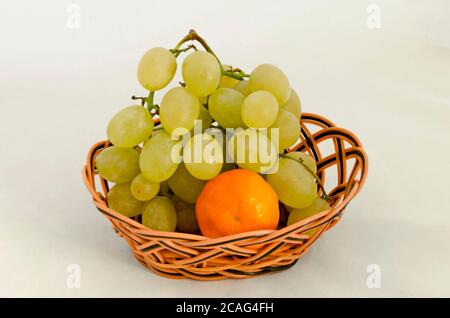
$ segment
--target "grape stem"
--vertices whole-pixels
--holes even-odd
[[[283,154],[279,157],[286,159],[289,159],[297,162],[301,164],[316,180],[319,187],[322,191],[322,198],[329,202],[330,198],[326,192],[326,191],[320,179],[314,171],[312,170],[305,164],[303,159],[301,158],[293,158],[286,155],[288,154]]]
[[[225,71],[222,66],[222,75],[239,80],[244,80],[244,79],[249,77],[251,75],[247,74],[241,70],[238,71],[240,72],[230,71]]]
[[[181,53],[189,51],[191,49],[195,50],[196,51],[198,50],[195,45],[190,45],[182,49],[173,49],[169,50],[175,55],[173,56],[178,57]]]
[[[219,63],[221,70],[221,74],[225,76],[240,80],[250,76],[250,75],[246,73],[239,69],[232,69],[231,71],[227,71],[224,69],[222,64],[217,56],[208,44],[195,30],[191,29],[187,35],[179,42],[171,52],[176,52],[180,51],[180,47],[185,43],[189,41],[194,41],[194,40],[198,42],[202,45],[204,49],[215,57]],[[177,56],[179,55],[174,55]]]
[[[144,107],[147,102],[147,108],[151,115],[157,114],[159,114],[159,106],[153,103],[154,92],[150,92],[149,96],[147,97],[137,97],[133,95],[131,98],[133,100],[140,100],[141,102],[141,106]],[[152,114],[152,110],[154,110],[154,113]]]
[[[140,100],[141,102],[141,106],[144,106],[145,105],[146,97],[137,97],[133,95],[131,98],[133,100]]]
[[[147,107],[149,112],[151,113],[152,109],[156,109],[155,110],[157,113],[159,110],[159,106],[155,104],[154,103],[154,91],[150,91],[148,97],[146,99]]]

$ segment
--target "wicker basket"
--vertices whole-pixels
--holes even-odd
[[[171,278],[189,278],[199,280],[215,280],[227,278],[246,278],[289,268],[294,265],[297,261],[321,235],[339,221],[346,206],[362,187],[367,176],[368,166],[367,157],[357,137],[345,129],[337,128],[332,122],[318,115],[303,113],[301,120],[302,133],[300,142],[289,150],[294,151],[306,151],[316,159],[318,167],[318,175],[329,191],[331,209],[320,213],[287,227],[276,230],[262,230],[213,239],[198,235],[170,232],[158,232],[147,228],[135,220],[126,217],[108,208],[105,198],[108,191],[108,183],[94,172],[95,157],[110,144],[105,140],[93,146],[89,152],[83,172],[83,177],[97,207],[111,222],[116,233],[127,241],[139,262],[159,275]],[[337,184],[330,186],[325,181],[325,174],[330,168],[335,170]],[[312,237],[304,233],[312,228],[318,228]],[[330,154],[324,154],[324,146],[332,150]],[[96,175],[100,182],[97,182],[102,192],[96,188]]]

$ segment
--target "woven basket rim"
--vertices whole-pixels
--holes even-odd
[[[201,245],[213,245],[248,238],[257,239],[249,245],[254,245],[262,243],[258,241],[267,241],[272,236],[282,235],[292,230],[305,225],[326,216],[326,220],[330,220],[338,214],[353,198],[361,188],[364,183],[367,176],[368,167],[366,166],[361,173],[361,180],[353,180],[353,185],[347,196],[341,202],[327,210],[283,228],[274,230],[259,230],[240,233],[216,238],[212,238],[197,234],[184,233],[178,232],[165,232],[153,230],[146,227],[140,223],[117,212],[109,208],[106,203],[106,200],[102,194],[96,191],[95,187],[93,159],[96,151],[110,145],[108,140],[104,140],[96,143],[90,148],[82,173],[84,182],[92,196],[94,203],[99,210],[122,222],[128,223],[136,228],[136,231],[143,235],[155,236],[168,239],[178,239],[201,242]],[[307,121],[309,116],[321,120],[331,126],[329,129],[337,129],[353,138],[360,151],[365,158],[367,163],[367,156],[358,138],[352,133],[344,128],[338,128],[329,120],[319,115],[308,113],[303,113],[302,116]],[[302,144],[299,144],[290,148],[289,151],[295,151]]]

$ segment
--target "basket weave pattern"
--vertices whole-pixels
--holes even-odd
[[[320,213],[287,227],[276,230],[262,230],[213,239],[198,235],[170,232],[159,232],[147,228],[134,219],[128,218],[108,208],[106,197],[108,190],[108,183],[95,172],[95,157],[110,144],[106,141],[99,142],[91,148],[83,172],[84,180],[98,210],[110,220],[116,233],[127,241],[139,262],[159,275],[171,278],[189,278],[199,280],[214,280],[228,278],[245,278],[289,268],[294,265],[297,261],[322,234],[336,224],[340,219],[346,206],[362,187],[367,176],[368,161],[359,139],[346,129],[338,128],[329,120],[314,114],[303,113],[301,120],[301,139],[289,150],[307,152],[315,158],[318,168],[318,175],[329,192],[331,209]],[[330,186],[324,181],[327,169],[336,169],[337,184]],[[323,155],[320,148],[321,143],[331,143],[334,149],[331,154]],[[304,233],[313,228],[318,228],[312,237]],[[98,190],[95,178],[100,181]]]

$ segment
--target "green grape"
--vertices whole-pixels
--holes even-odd
[[[209,95],[216,90],[220,82],[221,76],[221,70],[220,65],[215,57],[210,53],[203,51],[195,51],[188,56],[184,61],[182,67],[182,76],[188,90],[197,96],[205,96]]]
[[[229,154],[234,161],[241,168],[254,171],[258,173],[265,173],[271,169],[277,163],[278,151],[273,145],[271,141],[267,138],[266,134],[257,130],[250,128],[245,130],[241,129],[237,130],[228,142],[228,147],[227,147]]]
[[[131,192],[131,188],[130,183],[115,184],[109,191],[107,195],[107,199],[108,207],[113,210],[125,216],[129,217],[133,217],[141,214],[144,207],[145,203],[134,198]]]
[[[310,205],[317,197],[317,186],[314,177],[299,163],[291,159],[281,158],[278,164],[277,172],[267,175],[267,181],[273,187],[277,194],[280,201],[286,205],[296,208],[304,208]]]
[[[290,95],[291,88],[288,80],[286,76],[280,69],[273,65],[269,64],[261,64],[253,70],[250,75],[249,84],[249,89],[251,93],[256,91],[263,90],[270,92],[275,96],[277,100],[279,105],[285,104],[288,99]]]
[[[159,47],[155,47],[146,52],[139,63],[138,70],[138,79],[141,85],[146,89],[150,91],[155,91],[163,88],[168,85],[174,76],[177,65],[175,55],[166,49]]]
[[[300,136],[301,130],[299,122],[295,116],[289,112],[283,109],[280,109],[276,120],[268,130],[268,136],[272,139],[272,129],[278,129],[278,143],[276,141],[272,140],[273,144],[278,144],[279,149],[279,153],[283,153],[283,150],[293,146]]]
[[[256,91],[247,96],[244,101],[242,105],[241,115],[243,121],[248,127],[255,128],[266,128],[270,126],[274,123],[277,118],[279,107],[277,101],[273,95],[269,92],[265,91]]]
[[[189,233],[197,233],[199,229],[196,216],[195,208],[195,204],[191,204],[186,202],[175,196],[172,200],[173,204],[174,204],[177,216],[177,223],[176,227],[180,232]]]
[[[199,114],[198,119],[199,120],[201,121],[202,131],[203,132],[211,126],[212,122],[212,118],[209,112],[205,107],[201,106],[200,105],[200,110]]]
[[[227,88],[219,88],[210,96],[209,101],[209,111],[211,115],[219,124],[221,126],[225,128],[231,128],[246,127],[241,117],[241,106],[244,100],[245,96],[233,89]]]
[[[152,182],[161,182],[168,179],[176,171],[178,164],[172,155],[172,151],[176,143],[166,131],[160,131],[152,136],[145,145],[140,156],[139,165],[142,173],[145,178]]]
[[[221,88],[233,88],[239,80],[225,75],[222,75],[221,80],[219,86]]]
[[[179,197],[183,200],[189,203],[195,203],[203,188],[207,181],[197,179],[190,174],[186,168],[184,164],[180,164],[178,168],[168,181],[169,186],[172,191]]]
[[[135,150],[131,148],[119,148],[114,145],[103,150],[96,158],[96,168],[101,177],[111,182],[118,183],[127,183],[132,181],[135,176],[139,174],[139,153]]]
[[[305,219],[310,217],[316,214],[330,209],[330,205],[324,199],[320,198],[316,198],[316,200],[309,206],[305,208],[297,209],[293,209],[290,213],[287,223],[288,226]],[[314,227],[313,229],[306,231],[305,234],[312,236],[318,229]]]
[[[299,160],[299,159],[303,160],[303,164],[307,166],[314,174],[317,173],[317,165],[315,159],[310,156],[309,154],[303,152],[295,151],[294,151],[287,154],[286,155],[291,158],[293,158]]]
[[[152,182],[146,179],[145,178],[142,174],[140,174],[134,178],[131,184],[131,191],[133,196],[137,199],[141,201],[147,201],[151,199],[157,195],[160,189],[160,183],[154,182]]]
[[[289,98],[286,103],[281,106],[281,108],[282,108],[296,116],[297,120],[300,120],[301,116],[301,112],[302,110],[300,98],[294,89],[291,89],[291,93]]]
[[[223,151],[221,145],[212,135],[206,133],[204,134],[198,134],[191,137],[184,147],[183,152],[183,160],[186,168],[191,175],[200,180],[208,180],[213,178],[219,174],[221,170],[223,162]]]
[[[148,139],[152,132],[154,125],[151,115],[143,106],[130,106],[125,108],[120,111],[112,118],[107,127],[107,135],[112,144],[118,147],[125,148],[130,148],[135,146],[147,139]]]
[[[237,82],[233,89],[238,91],[245,96],[247,96],[250,94],[249,87],[249,81],[245,80],[240,80],[242,81]]]
[[[173,204],[170,199],[163,197],[157,196],[150,200],[146,205],[142,213],[142,224],[147,227],[153,230],[160,231],[164,231],[171,232],[175,231],[176,226],[177,222],[177,216],[175,208]]]
[[[232,88],[236,85],[239,80],[225,75],[222,75],[221,78],[219,85],[220,88]],[[222,66],[225,71],[231,71],[234,69],[229,65],[223,64]]]
[[[162,99],[159,112],[160,118],[162,125],[167,132],[172,133],[177,128],[181,127],[190,130],[194,127],[194,120],[198,118],[200,113],[200,104],[198,98],[191,93],[186,88],[180,87],[176,87],[168,91]]]

